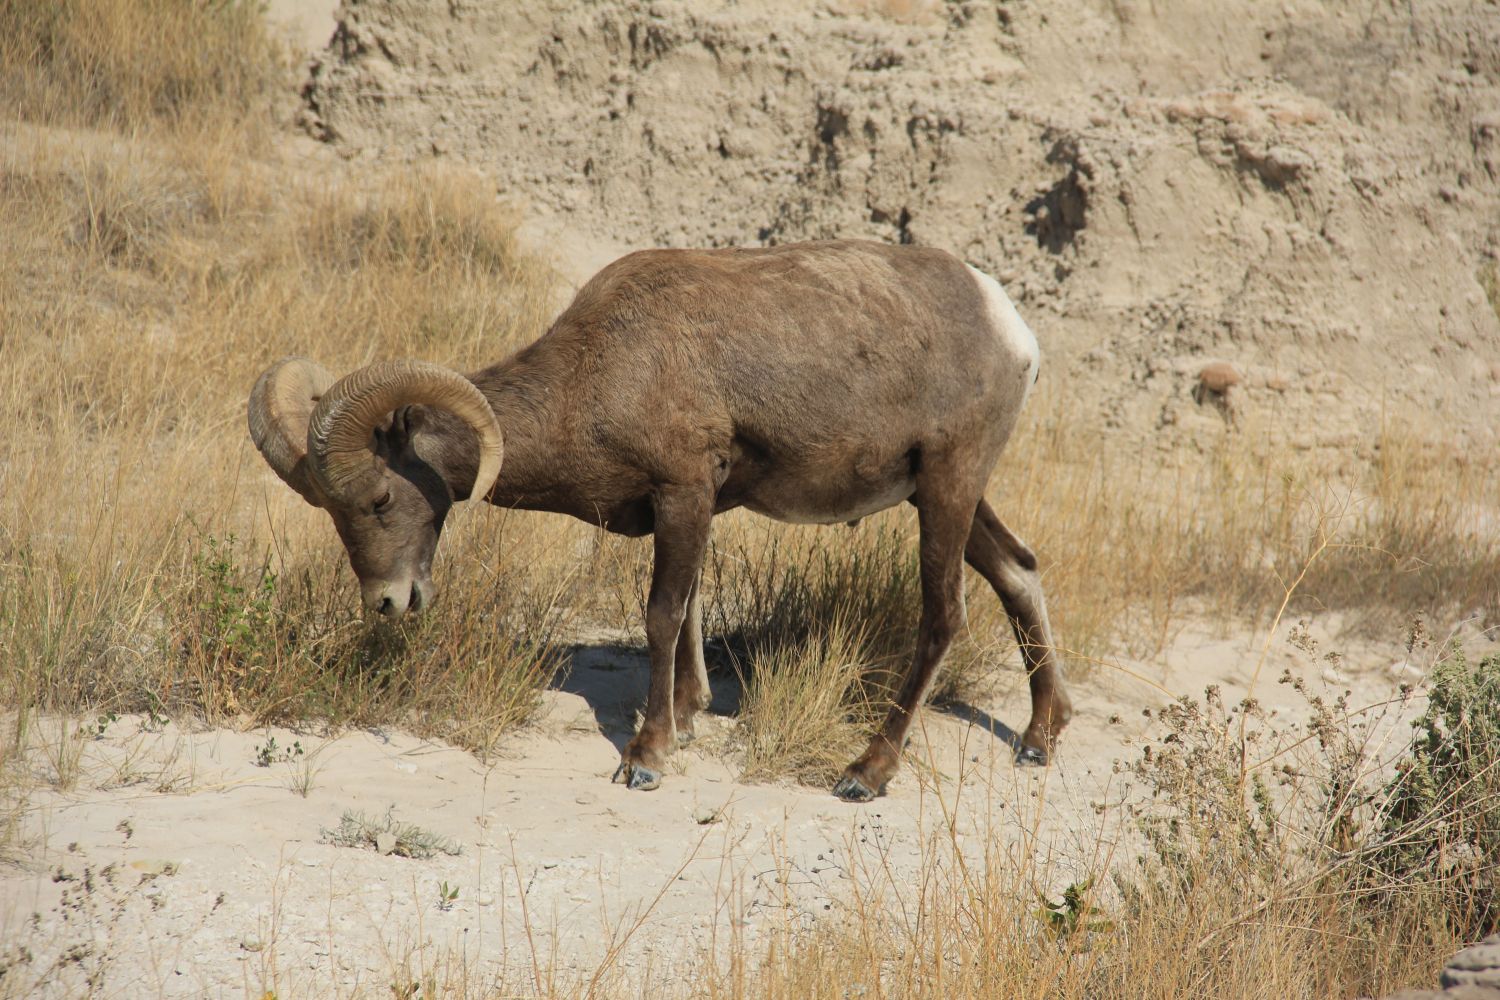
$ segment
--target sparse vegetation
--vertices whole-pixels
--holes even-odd
[[[292,763],[304,756],[305,752],[301,745],[300,741],[294,741],[290,747],[280,747],[273,736],[268,738],[266,743],[256,746],[255,766],[267,768],[274,763]]]
[[[0,328],[8,363],[0,387],[9,407],[34,416],[0,451],[0,556],[8,581],[0,591],[0,644],[9,662],[27,666],[0,679],[6,702],[47,708],[277,720],[401,721],[485,750],[526,715],[559,661],[555,639],[571,613],[572,568],[535,559],[570,531],[504,532],[504,523],[460,515],[450,527],[442,555],[455,569],[440,615],[411,630],[361,629],[338,542],[316,516],[255,468],[242,430],[245,389],[260,366],[278,355],[304,352],[347,367],[370,355],[420,354],[463,367],[534,335],[545,316],[551,288],[544,271],[515,250],[509,217],[475,181],[446,175],[396,175],[362,192],[339,186],[274,190],[267,174],[230,165],[225,150],[197,133],[160,133],[152,141],[72,139],[13,125],[0,162],[0,225],[4,238]]]
[[[1385,802],[1370,859],[1371,890],[1382,904],[1395,892],[1430,894],[1446,928],[1460,940],[1476,940],[1500,930],[1500,656],[1489,656],[1474,664],[1457,648],[1437,663],[1431,675],[1426,711],[1414,722],[1417,738],[1382,794]]]
[[[1383,787],[1375,720],[1391,706],[1366,709],[1312,698],[1313,719],[1301,733],[1274,726],[1256,704],[1226,705],[1213,689],[1202,699],[1184,699],[1166,711],[1162,735],[1144,748],[1129,770],[1152,795],[1138,819],[1149,848],[1139,862],[1102,855],[1095,877],[1114,870],[1109,892],[1091,891],[1087,875],[1038,912],[1024,880],[1046,871],[1041,861],[1015,863],[995,836],[980,863],[961,862],[959,846],[938,834],[920,887],[885,884],[859,892],[846,919],[807,935],[788,934],[764,952],[751,983],[720,982],[724,996],[842,996],[853,982],[872,995],[968,997],[1033,994],[1060,997],[1166,997],[1192,995],[1251,997],[1383,995],[1405,984],[1432,982],[1435,963],[1487,925],[1454,926],[1454,916],[1476,914],[1471,890],[1500,878],[1500,853],[1464,853],[1465,867],[1439,872],[1431,867],[1438,855],[1420,850],[1372,885],[1370,861],[1422,829],[1422,843],[1452,822],[1471,832],[1494,824],[1460,824],[1460,816],[1494,815],[1494,793],[1471,780],[1448,786],[1438,824],[1427,814],[1413,826],[1400,804],[1411,792],[1431,802],[1418,775],[1429,752],[1420,742],[1392,785]],[[1495,741],[1464,743],[1468,774],[1490,774],[1500,763]],[[1495,723],[1495,703],[1480,699],[1464,728],[1476,735]],[[1457,677],[1475,673],[1455,657],[1439,668]],[[1446,727],[1430,712],[1418,728]]]
[[[462,847],[450,839],[425,829],[418,825],[396,820],[394,803],[382,816],[374,817],[358,811],[346,811],[335,828],[322,830],[321,835],[324,842],[343,847],[358,847],[415,859],[430,859],[440,853],[454,857],[462,853]]]

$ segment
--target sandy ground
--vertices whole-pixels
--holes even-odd
[[[287,40],[298,49],[310,52],[323,48],[329,41],[335,29],[335,17],[339,0],[264,0],[265,15],[276,33]]]
[[[1136,793],[1114,762],[1132,759],[1152,726],[1142,710],[1219,683],[1231,701],[1247,690],[1265,640],[1185,630],[1161,659],[1099,667],[1073,684],[1078,714],[1051,769],[1017,768],[1012,761],[1013,730],[1026,718],[1024,679],[1012,665],[997,666],[995,692],[985,700],[929,711],[888,794],[865,807],[841,803],[821,788],[739,782],[733,745],[735,678],[715,675],[716,702],[699,743],[677,754],[660,791],[630,792],[608,781],[646,691],[642,651],[606,636],[576,648],[568,674],[547,694],[543,715],[486,763],[461,750],[385,729],[318,735],[277,729],[195,731],[134,716],[45,739],[20,862],[0,872],[0,964],[21,995],[58,996],[94,987],[105,996],[378,995],[423,973],[472,987],[529,977],[537,966],[586,975],[601,966],[632,980],[761,941],[777,929],[840,916],[859,889],[893,907],[911,895],[911,876],[934,851],[980,856],[987,846],[1053,891],[1136,850],[1124,804]],[[1350,689],[1355,706],[1397,700],[1372,716],[1377,741],[1395,751],[1421,698],[1401,702],[1396,687],[1421,680],[1399,642],[1343,645],[1347,663],[1382,665],[1346,675],[1278,638],[1269,644],[1255,693],[1290,730],[1306,712],[1302,699],[1274,680],[1288,667],[1327,694]],[[387,810],[455,843],[462,853],[421,860],[328,842],[347,810],[381,818]],[[58,746],[75,757],[72,788],[48,787],[58,770]],[[259,767],[257,757],[273,738],[276,760]],[[444,883],[458,896],[444,905]]]

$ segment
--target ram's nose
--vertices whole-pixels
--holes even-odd
[[[398,619],[410,612],[420,612],[430,603],[434,592],[431,582],[426,580],[408,581],[383,581],[362,587],[363,602],[367,611],[376,613],[390,620]]]

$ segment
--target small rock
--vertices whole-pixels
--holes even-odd
[[[1200,371],[1198,376],[1199,386],[1206,392],[1222,395],[1241,382],[1240,372],[1231,364],[1222,360],[1206,364]]]
[[[378,833],[375,838],[375,845],[379,854],[384,855],[389,855],[394,851],[397,845],[397,837],[392,833],[387,831]]]
[[[1309,154],[1293,147],[1281,145],[1274,145],[1267,150],[1266,157],[1267,164],[1272,167],[1283,177],[1294,177],[1314,167],[1316,162]]]
[[[1392,680],[1403,682],[1415,682],[1421,679],[1422,671],[1408,661],[1393,661],[1385,670],[1385,674]]]
[[[247,935],[240,940],[240,946],[243,950],[251,952],[260,952],[264,946],[263,942],[255,935]]]
[[[1226,420],[1232,421],[1237,413],[1236,398],[1231,395],[1231,390],[1243,381],[1237,369],[1227,361],[1210,362],[1199,371],[1197,382],[1191,393],[1193,401],[1200,406],[1212,404]]]
[[[176,874],[179,869],[179,864],[173,861],[161,860],[139,860],[130,862],[130,867],[139,871],[149,878],[161,875],[171,876]]]
[[[1500,934],[1495,934],[1459,952],[1447,963],[1440,977],[1440,983],[1444,988],[1473,987],[1500,990]]]
[[[695,823],[699,825],[708,825],[717,822],[721,817],[720,810],[714,807],[702,805],[694,806],[692,813],[692,817]]]

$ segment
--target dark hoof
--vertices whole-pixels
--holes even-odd
[[[625,783],[630,790],[653,790],[659,787],[661,780],[661,773],[640,765],[622,762],[614,774],[612,779],[613,783]]]
[[[839,780],[833,788],[833,794],[845,802],[867,802],[876,798],[877,792],[869,788],[857,779],[846,775]]]
[[[1016,764],[1024,766],[1031,766],[1046,767],[1050,761],[1047,751],[1033,747],[1023,746],[1016,756]]]

